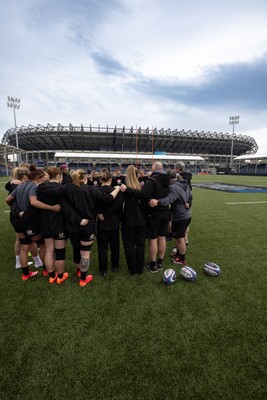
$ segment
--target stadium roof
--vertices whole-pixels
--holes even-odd
[[[236,161],[241,160],[239,161],[244,160],[256,160],[260,159],[263,160],[267,160],[267,154],[263,155],[257,154],[253,154],[255,155],[244,155],[236,157],[235,158]]]
[[[124,159],[128,159],[126,160],[138,158],[140,160],[162,160],[185,161],[204,161],[203,157],[199,156],[182,156],[162,154],[142,154],[130,153],[126,154],[106,153],[90,153],[85,152],[81,153],[75,152],[55,152],[55,158],[62,158],[71,159],[75,158],[82,159],[118,159],[116,160]]]
[[[18,136],[19,147],[26,151],[86,151],[106,153],[125,153],[140,153],[165,152],[169,154],[192,155],[229,155],[233,143],[233,155],[238,156],[244,154],[254,154],[258,149],[257,144],[253,138],[245,135],[231,135],[227,133],[189,131],[164,129],[134,128],[101,127],[99,126],[95,127],[74,126],[70,124],[66,127],[59,124],[56,126],[51,125],[43,126],[38,124],[37,126],[30,125],[14,129],[9,129],[4,135],[2,143],[15,146],[16,142],[16,132]]]
[[[21,152],[21,150],[16,148],[17,147],[1,144],[0,145],[0,156],[1,158],[7,156],[5,155],[17,154]]]

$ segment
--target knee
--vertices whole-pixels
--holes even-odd
[[[81,257],[80,268],[81,272],[87,272],[89,268],[90,261],[88,257],[88,259]]]

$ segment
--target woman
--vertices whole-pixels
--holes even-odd
[[[111,206],[109,205],[102,205],[98,208],[97,231],[97,246],[98,250],[99,272],[103,277],[107,277],[108,247],[110,245],[111,259],[111,267],[113,272],[117,272],[119,265],[120,241],[120,232],[119,228],[124,196],[120,192],[116,199]],[[100,191],[106,193],[110,193],[115,189],[111,186],[112,182],[112,175],[110,172],[106,171],[101,173],[100,178],[102,185],[97,189]]]
[[[42,183],[44,179],[45,173],[32,165],[29,169],[29,173],[25,182],[18,185],[6,199],[6,203],[10,205],[15,198],[17,207],[16,214],[13,226],[18,234],[18,236],[21,245],[20,256],[22,271],[22,280],[25,281],[37,275],[38,271],[29,271],[28,264],[28,254],[32,242],[35,242],[40,248],[39,254],[42,261],[44,261],[45,251],[44,239],[41,236],[39,228],[39,213],[38,209],[44,209],[56,212],[60,212],[60,205],[57,204],[52,206],[43,203],[38,200],[36,193],[38,184]],[[44,265],[44,269],[43,276],[48,274]]]
[[[125,191],[125,200],[122,218],[122,237],[126,259],[129,271],[131,275],[139,275],[143,273],[145,250],[146,228],[146,219],[145,206],[142,200],[134,198]],[[141,190],[141,184],[138,180],[138,170],[133,165],[129,165],[126,171],[126,187],[137,190]]]
[[[5,185],[5,189],[8,190],[9,194],[14,191],[17,186],[18,185],[24,182],[27,178],[29,171],[28,167],[17,167],[13,169],[12,175],[12,179]],[[16,238],[14,246],[14,249],[16,261],[15,268],[17,269],[21,269],[20,252],[21,245],[17,233],[16,234]],[[38,249],[36,244],[32,243],[30,248],[30,252],[35,263],[35,268],[40,268],[43,264],[38,254]],[[16,207],[16,203],[14,200],[11,205],[10,222],[13,227],[14,217],[14,213],[12,212]],[[28,262],[29,267],[33,262]]]
[[[172,222],[172,233],[176,243],[177,252],[172,257],[171,262],[185,266],[187,261],[185,260],[186,254],[186,232],[191,222],[191,216],[192,194],[189,187],[188,183],[180,176],[176,177],[176,171],[170,171],[170,176],[172,180],[172,184],[170,186],[170,192],[168,196],[160,199],[150,199],[149,205],[152,207],[159,205],[165,206],[170,204],[171,206],[170,210],[171,214]]]
[[[62,284],[68,277],[68,273],[64,272],[65,266],[65,260],[67,236],[65,231],[64,216],[62,212],[55,213],[55,212],[48,210],[41,210],[40,221],[40,229],[45,241],[45,263],[49,276],[49,283],[53,283]],[[60,203],[57,198],[48,194],[49,190],[53,190],[62,184],[62,180],[63,178],[61,169],[56,167],[50,167],[45,170],[49,177],[49,181],[39,185],[37,189],[37,199],[46,204],[53,205]]]
[[[62,195],[61,201],[62,209],[65,215],[66,226],[73,248],[73,256],[75,264],[80,266],[80,277],[79,286],[83,287],[93,280],[93,275],[87,275],[89,269],[91,249],[95,238],[95,227],[97,211],[96,210],[96,206],[99,202],[104,203],[111,203],[117,195],[119,191],[119,187],[115,188],[110,194],[102,192],[87,184],[87,175],[86,171],[80,169],[75,171],[72,174],[73,183],[68,185],[62,185],[51,192],[55,196]]]

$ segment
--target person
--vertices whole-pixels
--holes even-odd
[[[68,278],[68,274],[65,270],[65,259],[67,238],[63,212],[61,211],[57,213],[49,210],[40,210],[40,230],[44,238],[45,244],[45,263],[49,276],[49,283],[51,284],[55,283],[60,284],[64,282]],[[63,177],[60,168],[54,167],[49,167],[45,170],[49,177],[49,181],[38,185],[37,190],[37,199],[43,203],[51,205],[60,204],[60,200],[48,194],[49,189],[53,189],[52,190],[61,185]]]
[[[138,173],[138,180],[141,184],[142,185],[147,181],[148,177],[147,175],[146,177],[144,170],[142,169],[140,169]]]
[[[189,172],[191,171],[186,171],[184,162],[180,161],[175,164],[175,169],[177,174],[181,176],[187,183],[189,187],[191,192],[192,192],[192,182],[191,184],[192,177],[192,173]],[[189,243],[189,225],[188,227],[185,234],[185,240],[187,246]]]
[[[145,264],[145,268],[150,272],[155,273],[163,269],[163,259],[165,255],[166,247],[166,236],[168,232],[169,212],[169,206],[159,205],[153,208],[148,206],[147,210],[147,230],[149,242],[150,262]],[[135,198],[144,199],[148,202],[152,198],[156,199],[166,197],[169,193],[170,176],[163,170],[163,166],[161,162],[155,162],[152,166],[152,173],[140,190],[135,190],[122,185],[121,190]]]
[[[112,179],[112,186],[114,187],[118,185],[124,184],[125,182],[125,177],[121,174],[121,170],[119,166],[116,170]]]
[[[181,178],[180,176],[176,177],[176,170],[172,170],[170,174],[172,180],[172,184],[170,186],[170,191],[169,195],[164,198],[156,199],[151,199],[149,203],[150,206],[153,207],[161,205],[166,206],[171,204],[171,208],[170,208],[172,220],[172,234],[176,241],[177,250],[177,254],[170,260],[175,264],[186,265],[185,256],[186,252],[186,248],[185,237],[186,230],[190,224],[191,220],[191,214],[192,194],[188,185],[186,181]]]
[[[61,170],[63,175],[62,176],[62,184],[67,184],[72,182],[72,178],[69,172],[69,169],[67,164],[63,164],[60,166],[60,170]]]
[[[28,264],[28,253],[30,249],[30,246],[33,241],[40,247],[39,253],[41,260],[44,261],[45,251],[44,239],[41,236],[39,228],[39,213],[38,209],[44,209],[56,212],[60,212],[60,205],[58,204],[51,206],[38,201],[36,193],[38,184],[42,183],[45,175],[43,171],[37,169],[33,164],[29,169],[28,179],[23,183],[18,185],[5,200],[9,206],[16,198],[16,210],[13,225],[18,235],[21,245],[20,256],[22,272],[22,280],[25,281],[37,275],[39,271],[29,271]],[[48,274],[44,263],[43,265],[44,270],[42,275],[46,276]]]
[[[145,256],[146,225],[146,208],[143,200],[132,197],[129,190],[125,190],[125,199],[122,216],[121,231],[125,255],[128,268],[131,275],[141,275],[143,272]],[[126,181],[127,189],[138,190],[140,193],[142,185],[138,180],[138,171],[133,164],[127,167],[126,174]]]
[[[100,177],[98,171],[94,170],[91,174],[91,175],[88,180],[87,183],[88,185],[96,187],[100,187],[101,185]]]
[[[120,245],[120,221],[124,197],[123,193],[119,193],[112,205],[100,204],[97,209],[98,214],[97,223],[97,244],[98,252],[99,272],[103,277],[107,277],[108,250],[108,246],[110,247],[111,259],[111,270],[116,273],[119,267]],[[100,192],[110,193],[115,189],[111,186],[112,180],[112,174],[108,171],[100,173],[100,179],[102,184],[98,189]]]
[[[15,167],[12,172],[12,177],[10,181],[6,183],[5,188],[10,194],[14,191],[17,186],[22,183],[26,180],[29,172],[29,167]],[[35,268],[39,268],[43,266],[43,264],[40,258],[38,253],[38,249],[37,244],[33,242],[30,247],[30,254],[31,254],[35,264]],[[15,267],[17,269],[21,269],[20,252],[21,247],[18,235],[16,232],[16,238],[14,246],[14,250],[16,262]],[[11,203],[10,222],[13,227],[14,218],[15,218],[13,211],[12,213],[12,208],[16,208],[16,204],[15,200]],[[34,263],[32,262],[28,262],[28,267]]]
[[[75,263],[79,270],[77,274],[80,278],[79,283],[79,287],[84,287],[93,280],[93,276],[88,274],[90,262],[91,249],[95,239],[96,209],[97,204],[102,203],[111,203],[120,191],[118,186],[110,193],[104,193],[87,184],[87,174],[85,170],[79,169],[72,173],[73,182],[68,185],[62,185],[49,192],[53,196],[61,196],[61,204],[65,217],[66,228],[73,248],[73,258]]]

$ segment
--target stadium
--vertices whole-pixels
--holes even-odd
[[[196,280],[188,281],[183,277],[181,268],[169,260],[174,241],[168,241],[164,264],[165,271],[170,268],[175,272],[176,280],[170,285],[163,282],[164,271],[154,274],[146,271],[140,276],[130,276],[121,243],[119,271],[113,272],[109,256],[108,274],[105,278],[99,274],[97,242],[92,249],[90,272],[95,277],[87,288],[79,288],[70,242],[66,252],[66,267],[69,277],[62,285],[50,284],[40,270],[37,277],[27,282],[22,281],[21,270],[16,269],[13,247],[15,238],[8,207],[5,203],[7,176],[0,177],[1,219],[1,272],[2,338],[1,357],[3,361],[1,390],[5,399],[92,399],[97,400],[116,399],[120,400],[133,399],[143,400],[172,399],[243,400],[266,399],[266,353],[263,349],[266,332],[265,298],[266,294],[266,227],[267,221],[266,176],[216,175],[202,173],[193,176],[193,215],[187,252],[187,263],[197,274]],[[257,145],[252,138],[225,134],[128,129],[97,128],[43,127],[39,126],[7,131],[0,147],[2,160],[6,165],[6,176],[16,161],[6,162],[8,156],[43,165],[66,162],[72,167],[101,168],[106,164],[115,169],[118,164],[122,167],[129,162],[150,168],[152,161],[162,159],[167,167],[178,160],[184,160],[189,168],[203,171],[216,165],[217,170],[234,161],[234,168],[256,158]],[[221,276],[210,276],[205,269],[207,264],[214,263],[221,268]],[[206,190],[215,182],[223,187],[231,186],[232,190]],[[146,245],[146,260],[150,259],[148,245]],[[249,242],[252,231],[254,240]],[[254,248],[247,252],[247,246]]]
[[[149,170],[153,161],[161,160],[166,168],[172,168],[177,160],[182,160],[186,162],[188,167],[192,172],[235,173],[267,174],[266,163],[261,164],[260,168],[248,171],[246,159],[257,152],[258,146],[254,138],[249,136],[224,133],[192,131],[150,128],[119,127],[99,126],[74,126],[70,124],[66,126],[59,124],[55,126],[48,124],[44,126],[39,124],[35,126],[23,126],[7,130],[2,139],[1,158],[5,160],[7,169],[7,157],[11,154],[18,154],[19,159],[24,162],[34,163],[40,167],[68,162],[70,168],[84,168],[88,170],[97,169],[108,166],[112,172],[119,165],[124,172],[125,167],[131,163],[143,168]],[[237,160],[236,157],[248,155],[246,158]]]

